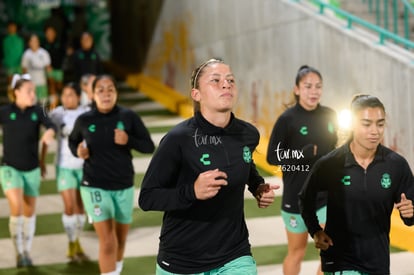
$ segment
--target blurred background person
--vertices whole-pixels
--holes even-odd
[[[51,59],[49,53],[45,49],[40,47],[40,42],[38,36],[35,34],[31,34],[28,42],[29,48],[25,50],[22,59],[21,64],[23,72],[29,74],[36,88],[36,95],[37,99],[44,105],[48,100],[49,93],[48,92],[47,77],[47,73],[51,71]]]

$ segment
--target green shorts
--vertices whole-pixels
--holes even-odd
[[[324,275],[368,275],[370,274],[362,272],[350,270],[345,270],[343,271],[328,272],[324,272]]]
[[[38,100],[43,100],[48,99],[48,89],[47,85],[39,85],[41,86],[36,86],[36,95]]]
[[[50,78],[56,81],[57,82],[62,82],[63,80],[63,71],[61,70],[56,69],[52,69],[51,71],[47,73],[48,78]]]
[[[0,166],[0,179],[3,190],[5,192],[10,189],[16,188],[23,189],[24,195],[35,197],[39,196],[39,191],[41,180],[41,175],[40,168],[36,168],[30,171],[20,171],[10,166]]]
[[[57,188],[59,192],[70,189],[80,189],[80,184],[82,180],[83,174],[83,170],[81,169],[71,169],[60,167],[56,167],[57,175]]]
[[[294,233],[302,233],[307,232],[307,228],[301,215],[299,214],[292,213],[286,212],[282,210],[281,213],[284,223],[286,227],[287,231]],[[318,220],[320,224],[325,224],[326,222],[326,205],[318,210],[317,211],[316,215],[317,213]]]
[[[133,201],[134,195],[134,188],[133,186],[129,188],[120,190],[104,190],[99,188],[82,186],[80,188],[83,203],[90,220],[94,222],[99,222],[114,218],[118,223],[127,224],[132,222]]]
[[[257,275],[257,268],[255,260],[252,256],[242,256],[231,261],[227,263],[221,267],[205,272],[192,274],[193,275],[232,275],[236,274],[243,275]],[[157,264],[156,267],[156,275],[179,275],[181,274],[173,273],[169,272],[163,269]]]

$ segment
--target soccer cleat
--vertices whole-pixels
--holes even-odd
[[[74,242],[69,242],[67,254],[67,256],[70,260],[71,261],[76,261],[76,243]]]
[[[88,261],[90,260],[88,256],[84,253],[83,249],[80,244],[79,239],[76,239],[75,244],[75,254],[78,259],[82,261]]]
[[[32,259],[31,258],[28,252],[26,251],[25,250],[23,256],[24,262],[26,267],[32,267],[33,265]]]
[[[17,268],[25,267],[26,266],[25,264],[25,260],[23,254],[18,254],[16,258],[17,266]]]

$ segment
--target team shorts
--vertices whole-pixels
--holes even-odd
[[[225,264],[221,267],[205,272],[199,273],[195,273],[192,275],[232,275],[236,274],[241,275],[257,275],[257,268],[255,260],[252,256],[242,256],[231,261]],[[163,269],[157,264],[156,267],[156,275],[179,275],[181,274],[173,273],[169,272]]]
[[[324,275],[368,275],[370,274],[362,272],[350,270],[345,270],[343,271],[328,272],[324,272]]]
[[[106,190],[94,187],[81,186],[80,189],[81,195],[85,210],[87,213],[90,221],[95,222],[99,222],[111,219],[113,219],[119,223],[128,224],[132,222],[132,217],[134,194],[134,188],[133,186],[129,188],[120,190]]]
[[[48,90],[47,85],[38,85],[40,86],[36,86],[36,95],[38,100],[43,101],[48,99]]]
[[[50,78],[56,81],[57,82],[62,82],[63,80],[63,71],[61,70],[56,69],[52,69],[51,71],[47,73],[48,78]]]
[[[287,231],[294,233],[303,233],[307,232],[307,228],[301,215],[302,214],[290,213],[282,210],[281,215],[283,219]],[[326,205],[318,210],[317,211],[316,215],[317,213],[318,220],[320,224],[325,224],[326,222]]]
[[[70,189],[80,189],[80,184],[82,180],[83,174],[83,170],[81,169],[72,169],[60,167],[56,167],[57,175],[57,188],[59,192]]]
[[[24,195],[29,196],[35,197],[39,196],[39,191],[41,180],[41,173],[40,168],[36,168],[32,170],[28,171],[20,171],[10,166],[0,166],[0,179],[3,190],[5,192],[10,189],[18,188],[23,190]]]

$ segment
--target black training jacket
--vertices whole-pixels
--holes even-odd
[[[41,106],[37,105],[22,110],[13,103],[0,107],[0,123],[3,129],[3,152],[2,165],[7,165],[21,171],[29,171],[39,167],[39,137],[42,124],[46,129],[53,128],[56,133],[56,128],[49,118],[46,111]]]
[[[154,149],[154,145],[149,133],[139,116],[130,110],[116,105],[113,110],[105,114],[100,112],[95,108],[79,116],[69,137],[69,146],[73,154],[77,157],[77,148],[79,143],[85,140],[90,154],[89,158],[85,160],[83,170],[83,176],[82,185],[101,188],[107,190],[118,190],[128,188],[133,185],[133,179],[134,171],[132,161],[131,148],[144,153],[152,153]],[[127,131],[128,137],[128,143],[125,145],[117,145],[114,141],[114,131],[116,128]]]
[[[248,233],[244,217],[244,195],[245,185],[253,193],[264,180],[258,173],[252,158],[252,154],[259,142],[259,133],[255,127],[232,116],[231,121],[227,127],[221,128],[211,125],[198,111],[194,117],[182,122],[169,132],[162,140],[158,149],[153,157],[143,180],[139,201],[140,207],[144,210],[154,210],[165,211],[161,230],[158,259],[158,263],[161,267],[169,272],[187,274],[203,272],[216,268],[236,258],[247,255],[251,255]],[[197,200],[194,191],[194,183],[200,173],[217,168],[227,173],[228,186],[223,186],[215,197],[207,200]]]
[[[311,236],[321,228],[316,217],[314,204],[316,192],[323,190],[328,192],[326,232],[333,240],[333,245],[327,250],[320,253],[322,261],[322,270],[326,272],[345,270],[356,270],[364,273],[381,275],[389,274],[389,243],[390,217],[394,207],[394,203],[398,203],[401,198],[401,193],[405,193],[408,199],[414,200],[414,184],[413,175],[406,160],[400,155],[381,145],[378,146],[374,159],[365,170],[355,161],[347,143],[317,161],[309,176],[305,185],[300,194],[300,204],[302,214]],[[414,224],[414,218],[403,220],[405,224],[410,225]]]
[[[298,195],[315,161],[323,155],[334,149],[337,142],[336,115],[334,111],[327,107],[319,105],[315,110],[309,111],[305,110],[300,104],[296,105],[288,109],[279,117],[274,126],[269,142],[267,154],[267,162],[274,165],[280,165],[283,175],[283,182],[284,184],[282,202],[282,210],[292,213],[300,213],[298,203]],[[323,206],[326,202],[321,195],[318,204],[318,208]],[[317,145],[317,156],[314,155],[314,145]]]

